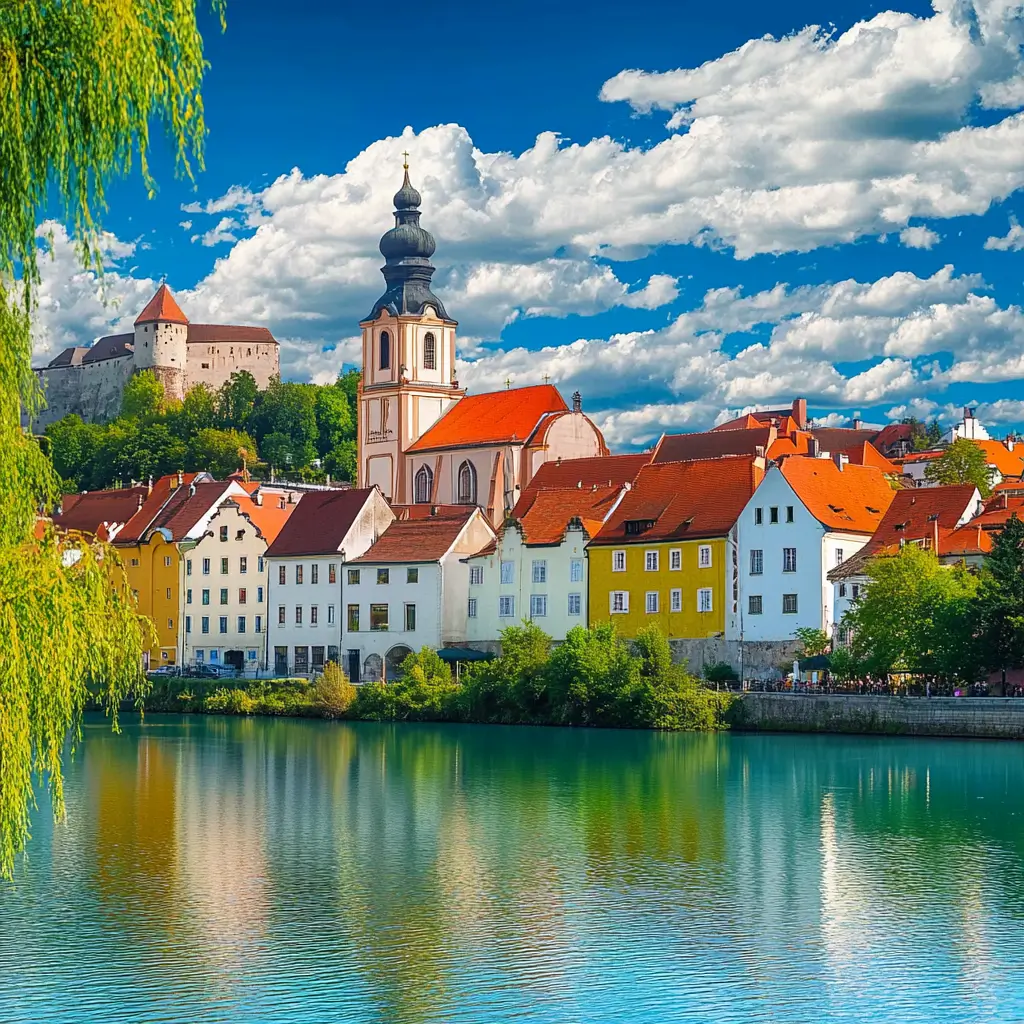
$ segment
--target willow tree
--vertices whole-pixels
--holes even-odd
[[[141,654],[145,625],[137,618],[126,583],[111,554],[89,538],[61,537],[36,528],[38,510],[53,506],[58,497],[58,480],[35,440],[20,428],[21,414],[37,411],[41,399],[31,371],[30,327],[38,278],[37,226],[45,212],[58,207],[75,234],[83,262],[100,270],[99,219],[105,208],[105,185],[137,166],[152,193],[147,157],[151,128],[162,128],[174,151],[178,172],[188,175],[201,163],[205,131],[200,89],[205,68],[194,0],[0,0],[0,513],[0,875],[9,876],[27,838],[36,785],[48,783],[55,816],[63,817],[62,755],[70,736],[77,740],[82,711],[90,694],[104,703],[116,724],[117,705],[142,687]],[[224,0],[211,0],[222,17]]]

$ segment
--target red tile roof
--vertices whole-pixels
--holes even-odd
[[[349,530],[366,507],[376,487],[313,491],[303,494],[267,552],[270,557],[328,554],[338,552]]]
[[[759,419],[750,414],[746,414],[731,420],[727,421],[711,429],[717,432],[737,430],[754,429],[764,426]]]
[[[929,488],[909,488],[895,492],[893,500],[872,538],[862,550],[869,554],[890,548],[897,549],[900,544],[927,539],[933,547],[936,531],[939,536],[939,553],[943,551],[943,539],[954,530],[964,516],[970,517],[976,510],[973,506],[978,490],[972,485],[952,485]]]
[[[995,440],[973,440],[973,443],[982,449],[986,457],[987,464],[996,468],[1003,477],[1016,479],[1024,475],[1024,444],[1016,444],[1013,451],[1009,450],[1004,442]],[[899,460],[902,464],[928,462],[941,457],[947,449],[943,448],[911,453]]]
[[[872,443],[864,442],[841,452],[847,456],[850,464],[872,466],[879,469],[885,474],[900,475],[901,469],[878,451]]]
[[[763,472],[750,456],[727,456],[719,459],[666,463],[642,467],[633,486],[591,544],[602,545],[718,537],[727,534],[763,476]],[[639,534],[625,532],[627,522],[652,523]]]
[[[830,453],[845,452],[854,447],[865,442],[871,442],[878,432],[873,429],[862,429],[831,427],[811,428],[809,432],[818,442],[821,450]]]
[[[828,528],[852,533],[873,534],[893,501],[895,493],[880,470],[869,466],[846,465],[842,471],[831,458],[787,458],[781,465],[781,472],[796,494],[814,517]]]
[[[219,342],[279,344],[270,330],[264,327],[229,325],[217,325],[189,323],[186,340],[187,344],[207,344]]]
[[[566,412],[568,408],[557,389],[551,385],[540,385],[477,395],[467,395],[458,401],[410,447],[410,451],[417,452],[452,447],[498,444],[514,441],[524,442],[532,436],[545,417],[553,413]]]
[[[166,284],[162,284],[153,297],[136,319],[135,324],[139,324],[157,321],[172,322],[182,324],[188,324],[188,319],[181,310]]]
[[[912,442],[912,424],[891,423],[881,429],[870,442],[883,453],[887,448],[901,441]]]
[[[633,482],[643,466],[651,462],[654,453],[645,453],[550,461],[541,465],[522,494],[520,500],[529,492],[545,488],[588,488],[596,485],[609,487]]]
[[[245,514],[257,528],[269,546],[274,541],[293,512],[298,507],[298,503],[286,503],[282,509],[275,496],[266,496],[258,502],[250,495],[243,496],[235,494],[228,499],[236,502],[241,512]],[[246,483],[240,486],[247,487]]]
[[[95,535],[103,524],[124,526],[139,512],[140,503],[145,501],[149,490],[145,485],[133,487],[64,495],[60,514],[53,517],[54,524],[62,530],[83,532]]]
[[[178,541],[184,538],[197,523],[226,496],[228,491],[234,485],[224,482],[201,482],[193,485],[186,485],[176,489],[145,532],[142,539],[148,537],[156,529],[167,530],[172,541]],[[115,541],[121,541],[120,535]],[[194,485],[195,492],[191,493]]]
[[[571,521],[578,519],[590,537],[596,536],[624,489],[622,484],[600,487],[593,485],[588,488],[547,488],[530,491],[520,499],[510,516],[518,522],[526,545],[555,545],[560,544]]]
[[[395,519],[363,556],[350,560],[350,564],[365,563],[379,564],[386,563],[413,563],[438,561],[449,551],[473,515],[479,512],[477,506],[457,506],[457,513],[449,512],[432,516],[419,516],[408,519]]]
[[[663,435],[655,448],[651,462],[655,464],[717,458],[732,455],[754,455],[760,447],[764,456],[777,435],[773,427],[760,424],[755,421],[755,426],[748,428],[715,429],[707,432]]]
[[[197,483],[213,480],[209,473],[187,473],[182,475],[180,485],[178,479],[178,474],[170,474],[160,477],[154,484],[142,506],[125,526],[116,539],[117,543],[124,544],[136,543],[154,522],[173,493],[180,487],[186,491],[193,482]]]

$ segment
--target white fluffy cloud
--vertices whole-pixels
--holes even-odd
[[[901,231],[899,237],[900,241],[905,247],[917,249],[930,249],[940,242],[941,238],[938,233],[924,226],[916,225],[907,227]]]
[[[1015,218],[1011,218],[1008,233],[1004,236],[990,236],[985,243],[985,250],[1018,251],[1024,248],[1024,229]]]

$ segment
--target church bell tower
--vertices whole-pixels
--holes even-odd
[[[358,486],[379,485],[385,497],[396,504],[412,502],[411,483],[405,452],[462,394],[455,377],[456,322],[449,317],[440,299],[431,292],[431,279],[435,269],[429,260],[436,248],[434,237],[419,224],[421,195],[410,183],[407,162],[402,186],[394,197],[395,225],[381,237],[379,248],[386,261],[382,269],[387,288],[361,323],[363,372],[359,396],[358,455]]]

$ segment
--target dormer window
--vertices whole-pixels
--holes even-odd
[[[625,533],[628,535],[638,535],[643,533],[650,529],[654,526],[654,521],[650,519],[638,519],[636,520],[627,520],[625,523]]]
[[[390,369],[390,336],[387,331],[383,331],[380,336],[380,343],[379,350],[380,354],[379,367],[381,370]]]

